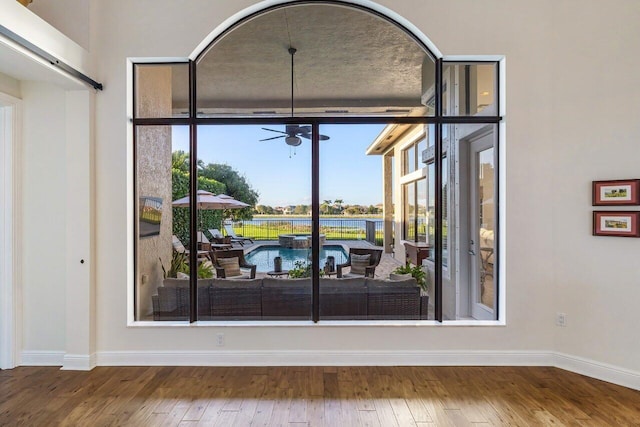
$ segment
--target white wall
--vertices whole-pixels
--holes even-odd
[[[640,342],[636,338],[637,315],[633,309],[640,293],[638,264],[633,262],[639,240],[590,237],[590,180],[610,178],[637,178],[639,97],[636,75],[640,37],[637,0],[622,0],[604,5],[597,0],[524,3],[505,0],[465,1],[439,1],[379,0],[420,28],[445,55],[501,54],[507,56],[506,95],[506,207],[505,286],[508,324],[504,327],[454,327],[228,328],[225,350],[286,350],[427,351],[484,350],[501,352],[523,350],[557,351],[640,372]],[[169,0],[93,1],[90,43],[98,81],[105,81],[105,91],[96,98],[97,341],[97,352],[140,351],[216,351],[214,335],[221,328],[127,328],[127,231],[129,182],[126,107],[126,57],[186,57],[216,25],[255,1],[177,2]],[[562,330],[553,325],[556,310],[568,313],[568,326]],[[30,345],[57,346],[41,329]],[[43,153],[32,153],[36,165],[42,162]],[[31,311],[33,319],[41,314]]]
[[[640,69],[640,28],[632,23],[640,20],[640,8],[634,0],[603,3],[595,2],[588,8],[568,9],[565,1],[554,4],[554,15],[572,17],[564,20],[554,19],[552,31],[565,35],[554,42],[553,59],[556,65],[551,90],[555,97],[552,133],[553,156],[549,158],[553,171],[552,191],[553,245],[550,249],[554,263],[553,285],[555,289],[554,310],[567,313],[568,327],[555,329],[555,348],[560,352],[578,355],[640,372],[640,341],[638,337],[638,303],[640,299],[640,239],[591,236],[591,210],[608,208],[591,208],[591,180],[640,178],[638,163],[640,156],[640,87],[636,70]]]
[[[65,351],[65,327],[66,241],[65,233],[66,177],[65,116],[65,91],[49,84],[30,82],[21,82],[23,106],[22,189],[22,226],[23,230],[22,243],[23,333],[23,351]]]
[[[89,50],[89,29],[90,23],[89,16],[90,2],[83,0],[36,0],[28,6],[31,11],[50,24],[86,50]]]

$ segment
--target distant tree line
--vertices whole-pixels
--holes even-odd
[[[347,204],[340,198],[335,200],[324,200],[320,206],[320,214],[327,215],[345,215],[349,216],[356,215],[373,215],[382,214],[382,205],[371,205]],[[311,215],[311,205],[300,205],[280,206],[274,207],[260,204],[255,206],[254,213],[264,215]]]

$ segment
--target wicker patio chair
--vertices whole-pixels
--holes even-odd
[[[212,260],[218,278],[235,279],[255,279],[257,266],[249,263],[246,261],[243,249],[232,249],[228,250],[211,252]],[[223,266],[222,264],[228,264],[223,261],[233,259],[233,258],[237,258],[239,267],[241,270],[240,274],[231,276],[227,272],[230,270],[228,265]]]
[[[376,267],[380,262],[382,255],[382,249],[364,248],[349,248],[349,255],[346,263],[336,265],[338,279],[339,278],[346,277],[374,277]],[[364,269],[362,274],[354,272],[353,265],[352,255],[360,256],[365,255],[369,255],[368,265]],[[351,267],[349,273],[343,273],[344,267]]]

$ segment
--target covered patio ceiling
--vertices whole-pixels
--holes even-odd
[[[278,115],[289,116],[291,112],[291,57],[288,51],[289,47],[297,49],[294,58],[294,106],[296,115],[314,116],[354,114],[403,116],[427,114],[425,93],[432,85],[434,77],[434,62],[430,55],[406,32],[398,26],[367,11],[335,4],[303,4],[278,8],[259,15],[237,26],[214,42],[201,56],[197,65],[198,111],[202,116],[246,115],[253,116]],[[174,92],[174,109],[186,107],[186,93]],[[174,72],[174,79],[184,79],[184,75]],[[173,85],[176,89],[185,85]]]

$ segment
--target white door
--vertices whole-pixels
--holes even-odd
[[[16,285],[18,273],[15,242],[16,224],[15,220],[18,205],[14,188],[14,163],[16,158],[19,111],[19,100],[4,94],[0,93],[0,369],[10,369],[18,365],[18,359],[16,354],[18,350],[20,325],[17,313],[19,306],[18,289]]]
[[[497,292],[494,268],[496,259],[495,252],[496,209],[495,198],[495,165],[494,134],[490,133],[479,137],[471,142],[470,146],[469,159],[471,167],[470,174],[470,237],[469,241],[471,296],[471,313],[473,318],[485,320],[495,320],[497,311]]]

